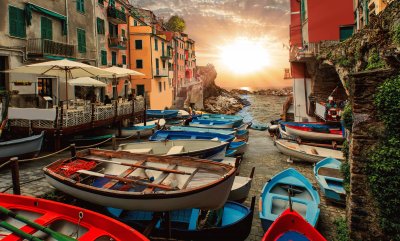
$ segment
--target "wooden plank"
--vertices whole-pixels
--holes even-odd
[[[134,167],[131,167],[127,169],[122,173],[117,176],[120,177],[126,178],[129,175],[138,168]],[[110,181],[103,185],[103,189],[104,188],[108,189],[112,187],[119,182],[117,181],[119,180],[110,180]],[[143,160],[139,162],[138,161],[138,165],[141,165],[147,161]]]
[[[195,174],[199,171],[199,168],[196,168],[189,177],[186,181],[182,188],[182,190],[186,189],[186,188],[190,182],[193,178]]]
[[[163,182],[168,176],[171,173],[164,172],[158,176],[157,179],[152,182],[154,184],[159,184]],[[153,192],[155,188],[153,187],[149,187],[147,188],[143,191],[143,192],[147,194],[148,193],[149,193]],[[173,169],[177,168],[177,165],[175,164],[171,165],[168,166],[169,169]]]

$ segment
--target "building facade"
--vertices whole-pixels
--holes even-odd
[[[391,3],[395,1],[396,0],[353,0],[353,6],[355,19],[356,29],[357,31],[361,29],[368,24],[369,20],[369,18],[373,15],[377,15],[381,12]]]

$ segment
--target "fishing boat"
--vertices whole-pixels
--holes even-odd
[[[228,149],[234,150],[237,152],[234,154],[238,155],[241,155],[245,153],[247,149],[247,143],[243,141],[236,141],[229,143]]]
[[[234,135],[226,135],[217,133],[207,132],[182,131],[160,130],[156,132],[149,138],[150,141],[165,140],[175,140],[196,139],[202,139],[209,140],[214,139],[226,142],[232,142],[235,137]]]
[[[265,234],[262,241],[326,241],[326,239],[312,226],[300,215],[294,210],[287,209],[281,214],[271,226]]]
[[[244,130],[237,130],[235,135],[238,140],[239,138],[239,140],[247,142],[249,138],[249,131],[246,129],[242,129]]]
[[[264,124],[258,123],[254,123],[249,127],[252,129],[260,131],[264,131],[268,129],[268,126]]]
[[[210,210],[190,209],[170,211],[169,215],[171,228],[171,235],[174,239],[181,240],[186,240],[203,241],[207,240],[230,241],[244,241],[248,236],[251,231],[255,200],[254,197],[250,208],[238,203],[227,201],[222,210]],[[132,211],[125,211],[120,209],[110,208],[106,208],[112,217],[142,231],[149,224],[153,217],[154,212]],[[163,237],[166,231],[166,223],[162,221],[158,221],[151,235],[157,237]]]
[[[241,155],[237,155],[237,151],[234,149],[228,149],[226,152],[225,157],[234,157],[239,156]]]
[[[189,121],[189,126],[205,128],[214,129],[229,129],[233,128],[234,122],[230,121],[214,120],[197,119],[193,119],[190,123]]]
[[[341,172],[340,173],[341,162],[333,158],[328,157],[317,163],[314,167],[314,174],[322,192],[325,196],[328,199],[335,202],[344,203],[346,200],[346,192],[343,186],[343,176]]]
[[[236,129],[238,130],[230,129],[232,130],[226,129],[213,129],[196,127],[182,126],[173,126],[169,127],[169,130],[176,131],[185,131],[204,132],[208,132],[221,134],[226,135],[235,135],[236,138],[245,140],[249,138],[248,137],[249,133],[247,129]]]
[[[140,142],[125,144],[121,144],[118,149],[120,151],[125,151],[133,153],[138,153],[155,155],[164,156],[188,156],[200,158],[205,159],[210,159],[215,161],[219,161],[223,160],[226,150],[227,146],[229,143],[221,141],[215,140],[168,140],[164,141],[160,141]]]
[[[327,129],[332,128],[332,126],[327,124],[324,122],[290,122],[278,121],[279,124],[284,126],[288,125],[293,126],[307,127],[319,129]]]
[[[208,160],[195,159],[190,157],[173,157],[148,155],[97,149],[89,149],[77,153],[75,158],[61,159],[43,168],[47,181],[57,189],[77,198],[103,206],[107,206],[129,210],[154,211],[167,211],[190,208],[213,209],[221,208],[228,198],[235,176],[236,168],[225,164]]]
[[[166,123],[167,122],[163,119],[158,119],[160,120],[147,121],[145,126],[144,123],[140,123],[133,126],[121,128],[121,137],[127,137],[136,135],[141,137],[145,137],[150,136],[158,129],[162,128]]]
[[[344,141],[344,137],[340,128],[319,128],[307,127],[291,125],[286,125],[285,128],[287,133],[290,135],[304,139],[308,140],[327,141]]]
[[[320,202],[320,198],[316,190],[309,181],[309,180],[293,168],[289,168],[274,176],[265,184],[261,194],[259,206],[259,215],[264,231],[268,230],[271,225],[288,206],[292,203],[293,209],[299,213],[303,217],[314,227],[317,223],[320,211],[319,206]]]
[[[174,118],[178,116],[179,110],[146,110],[146,114],[148,118],[162,118],[167,119]]]
[[[52,201],[33,197],[6,194],[0,193],[0,214],[1,218],[0,229],[0,239],[4,241],[32,240],[35,241],[47,240],[70,241],[105,241],[109,240],[122,241],[126,241],[128,236],[131,241],[148,241],[148,239],[132,228],[114,219],[86,209]]]
[[[12,157],[27,158],[37,156],[41,149],[45,133],[43,130],[41,134],[23,138],[0,142],[0,163],[7,161]]]
[[[243,117],[239,116],[230,115],[220,114],[204,114],[200,116],[195,119],[204,120],[215,120],[230,121],[234,122],[233,127],[239,127],[243,122]]]
[[[240,176],[236,176],[229,195],[228,200],[237,202],[242,203],[247,199],[249,192],[250,191],[253,177],[254,177],[255,167],[253,167],[249,177]]]
[[[276,146],[280,152],[291,157],[291,159],[296,160],[301,160],[314,163],[319,161],[327,157],[331,157],[335,158],[339,160],[344,160],[343,153],[339,150],[335,150],[327,148],[303,144],[298,144],[294,142],[281,139],[275,141]]]

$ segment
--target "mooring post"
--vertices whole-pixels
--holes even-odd
[[[112,138],[112,146],[113,150],[116,150],[117,148],[117,141],[115,135],[113,135]]]
[[[76,156],[76,147],[75,143],[71,143],[73,144],[70,144],[70,148],[71,156],[72,158]]]
[[[13,194],[18,195],[20,195],[21,194],[20,187],[19,167],[18,163],[18,159],[17,157],[13,157],[10,159],[12,179],[13,189]]]

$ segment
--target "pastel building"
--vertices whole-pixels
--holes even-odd
[[[354,0],[353,4],[354,14],[355,18],[356,30],[360,30],[361,29],[368,24],[370,16],[373,15],[377,15],[381,12],[391,3],[395,1],[396,0]]]

